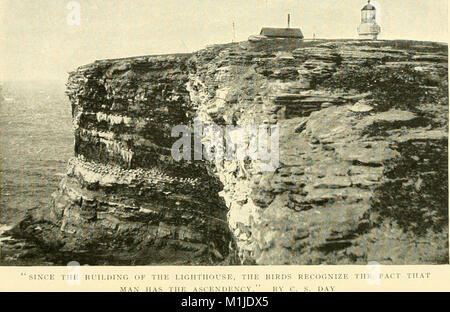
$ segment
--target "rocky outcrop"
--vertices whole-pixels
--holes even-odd
[[[58,192],[54,194],[53,204],[46,218],[59,228],[58,239],[63,244],[62,251],[114,256],[124,253],[115,261],[138,264],[161,263],[168,264],[204,264],[226,260],[231,239],[226,219],[226,207],[218,194],[221,188],[220,182],[208,173],[207,165],[203,162],[175,162],[171,156],[171,147],[177,138],[171,138],[171,127],[181,124],[189,125],[193,117],[191,103],[185,85],[188,80],[186,61],[189,55],[171,55],[100,61],[81,67],[71,74],[67,86],[67,92],[72,104],[73,123],[75,135],[74,158],[69,161],[66,177],[62,181]]]
[[[238,162],[216,162],[216,171],[225,188],[220,194],[225,198],[229,211],[228,220],[237,243],[240,260],[244,263],[281,264],[364,263],[374,260],[384,263],[421,263],[441,261],[446,258],[447,185],[432,180],[436,178],[447,182],[447,100],[434,101],[430,94],[414,111],[392,109],[380,112],[368,104],[372,89],[364,93],[321,87],[321,82],[348,69],[368,64],[373,67],[397,69],[401,64],[415,67],[416,71],[425,72],[431,81],[447,82],[447,46],[389,42],[363,43],[354,41],[305,43],[296,46],[286,41],[262,41],[255,44],[242,44],[232,48],[200,51],[191,60],[194,64],[190,82],[191,98],[201,118],[220,124],[275,124],[280,126],[280,167],[274,172],[261,172],[254,161],[244,167]],[[421,210],[440,216],[429,224],[438,222],[440,226],[433,240],[421,239],[404,227],[402,240],[387,228],[384,235],[391,240],[398,240],[396,248],[403,251],[416,248],[419,240],[429,245],[425,247],[437,252],[431,256],[397,256],[394,248],[379,254],[381,237],[373,234],[384,222],[397,229],[397,223],[422,221],[421,214],[411,208],[413,196],[407,192],[404,185],[418,180],[428,184],[428,195],[414,198]],[[401,209],[402,213],[393,212],[379,217],[380,205],[390,210]],[[444,237],[442,253],[431,243]],[[422,117],[430,104],[435,110],[425,121]],[[446,120],[439,126],[432,126],[434,118]],[[429,202],[426,198],[438,190],[440,195]],[[393,198],[402,202],[400,209],[392,203]],[[424,155],[411,155],[418,148],[424,151]],[[371,237],[374,241],[361,243],[365,237]],[[406,157],[408,164],[399,165]],[[205,64],[204,58],[213,59]],[[392,184],[398,185],[393,192]]]
[[[79,68],[70,75],[67,94],[71,100],[75,133],[75,158],[70,161],[67,174],[55,196],[48,220],[58,228],[58,239],[66,250],[109,250],[122,255],[125,262],[134,259],[143,264],[157,263],[328,264],[362,264],[372,261],[389,264],[448,263],[448,195],[447,141],[448,137],[447,46],[442,44],[402,41],[301,41],[282,39],[213,46],[189,55],[170,55],[99,61]],[[279,127],[279,166],[273,171],[262,171],[260,160],[174,161],[169,150],[177,138],[170,137],[172,127],[179,124],[191,126],[196,116],[206,124],[242,126],[263,125]],[[336,84],[348,71],[366,68],[366,72],[387,71],[400,80],[405,67],[418,78],[416,100],[404,95],[405,102],[398,103],[398,86],[381,90],[374,78],[366,90]]]

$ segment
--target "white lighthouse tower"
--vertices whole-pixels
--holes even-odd
[[[361,11],[361,23],[359,27],[358,26],[359,39],[372,40],[377,40],[378,36],[381,31],[381,27],[377,24],[376,19],[376,7],[371,4],[369,0],[367,5],[364,6]]]

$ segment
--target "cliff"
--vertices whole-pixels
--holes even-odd
[[[369,261],[392,264],[448,263],[448,64],[447,44],[404,41],[299,41],[285,40],[264,40],[212,46],[192,54],[151,56],[99,61],[79,68],[70,75],[66,91],[71,101],[75,136],[74,156],[50,208],[39,211],[16,227],[15,235],[30,238],[55,251],[84,253],[90,263],[153,264],[365,264]],[[240,126],[261,125],[279,126],[279,164],[275,171],[262,171],[260,159],[175,161],[171,155],[171,147],[179,138],[171,136],[171,128],[177,125],[193,126],[195,117],[207,124]]]

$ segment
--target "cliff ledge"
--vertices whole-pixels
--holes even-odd
[[[370,41],[334,40],[299,41],[286,39],[274,39],[212,46],[192,54],[150,56],[98,61],[81,67],[70,74],[66,92],[71,101],[75,139],[74,154],[51,206],[30,212],[30,216],[8,233],[18,239],[29,239],[42,250],[53,251],[59,255],[52,257],[35,250],[46,261],[64,263],[76,254],[81,261],[91,264],[366,264],[371,261],[387,264],[427,264],[448,263],[448,52],[446,44],[405,41]],[[258,160],[175,161],[171,155],[171,147],[178,138],[171,136],[171,129],[178,124],[192,126],[196,117],[205,123],[221,126],[275,125],[279,127],[279,167],[274,171],[263,171]]]

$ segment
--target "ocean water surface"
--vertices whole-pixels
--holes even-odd
[[[0,104],[0,228],[4,228],[20,220],[28,209],[51,204],[51,195],[57,188],[65,169],[68,160],[73,153],[73,139],[70,102],[64,93],[64,84],[51,82],[3,82],[1,91],[3,98]]]

